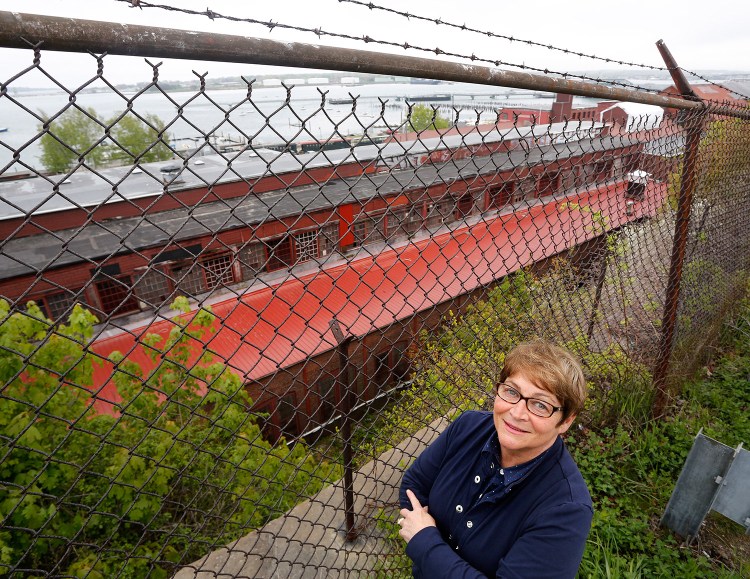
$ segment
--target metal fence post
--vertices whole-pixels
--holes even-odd
[[[653,380],[656,393],[653,409],[653,416],[657,417],[661,415],[667,402],[668,394],[666,381],[669,363],[673,348],[673,343],[680,292],[680,287],[691,214],[691,210],[696,179],[696,172],[700,141],[706,117],[705,108],[696,121],[687,130],[685,155],[683,163],[677,209],[673,245],[662,320],[662,330]],[[677,65],[666,45],[660,40],[657,45],[677,87],[686,98],[697,99],[688,82]]]
[[[353,541],[358,535],[355,527],[353,479],[353,460],[351,422],[351,410],[353,406],[353,395],[349,365],[348,349],[351,342],[351,336],[345,337],[338,322],[335,318],[330,321],[329,325],[336,339],[339,356],[339,371],[336,380],[339,386],[339,391],[343,393],[341,400],[341,408],[342,420],[341,433],[343,445],[344,491],[346,537],[347,541]]]

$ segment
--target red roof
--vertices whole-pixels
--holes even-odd
[[[653,215],[663,202],[666,186],[650,183],[644,200],[635,202],[632,215],[626,215],[623,182],[496,217],[396,248],[294,279],[287,279],[275,286],[233,297],[211,306],[217,318],[214,333],[208,336],[205,345],[196,344],[196,356],[204,347],[228,364],[247,380],[257,379],[336,347],[329,323],[335,316],[345,334],[362,336],[478,288],[536,261],[555,255],[598,235],[602,220],[593,221],[594,212],[601,212],[608,228],[615,228],[641,217]],[[96,341],[90,349],[104,357],[117,349],[146,368],[154,367],[137,340],[146,333],[157,333],[165,337],[175,325],[169,321],[159,321],[134,331]],[[120,398],[110,381],[111,366],[106,364],[95,371],[95,382],[101,389],[97,395],[102,411],[108,411],[107,401],[117,402]]]
[[[714,84],[702,83],[704,84],[695,84],[691,85],[692,90],[699,98],[716,103],[736,104],[740,106],[746,106],[747,102],[736,97],[738,96],[728,89]],[[678,96],[682,94],[673,84],[659,92],[663,94]]]

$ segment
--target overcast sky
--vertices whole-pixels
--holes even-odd
[[[513,2],[498,0],[372,0],[376,4],[515,37],[532,40],[580,52],[656,66],[664,66],[654,43],[661,37],[682,67],[689,70],[750,70],[750,0],[714,0],[708,4],[694,0],[633,0],[608,4],[592,0],[575,0],[566,4],[555,0],[528,0]],[[430,47],[558,71],[575,71],[610,68],[614,65],[504,40],[452,29],[333,0],[151,0],[156,3],[203,11],[207,8],[222,14],[289,24]],[[0,10],[262,37],[281,40],[335,45],[368,50],[392,51],[396,49],[276,28],[270,33],[264,26],[163,11],[155,8],[137,9],[116,0],[0,0]],[[212,77],[277,73],[268,67],[204,62],[165,61],[160,71],[163,80],[188,80],[192,69]],[[89,56],[65,55],[45,52],[41,63],[54,76],[74,85],[95,74],[95,61]],[[104,76],[112,83],[132,83],[150,80],[150,71],[141,58],[107,57]],[[0,49],[0,80],[5,81],[32,63],[30,51]],[[39,76],[24,76],[14,86],[41,86],[46,82]],[[401,55],[426,56],[425,52],[397,50]]]

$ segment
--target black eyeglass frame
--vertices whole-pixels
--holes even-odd
[[[523,400],[525,402],[527,410],[533,415],[543,418],[549,418],[553,416],[555,412],[562,411],[564,407],[560,406],[554,406],[547,401],[536,398],[523,396],[513,384],[502,382],[495,385],[495,395],[504,401],[510,404],[516,404]],[[548,414],[540,414],[529,406],[529,401],[539,402],[552,408],[552,411]],[[512,390],[517,394],[518,398],[516,401],[508,400],[500,394],[500,387],[505,387]]]

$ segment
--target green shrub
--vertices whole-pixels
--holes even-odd
[[[0,410],[0,483],[6,490],[0,509],[6,531],[0,534],[0,563],[40,573],[65,573],[78,577],[167,577],[177,563],[187,563],[267,522],[340,476],[338,467],[314,459],[300,443],[289,449],[283,440],[274,445],[262,438],[257,416],[249,412],[251,402],[239,377],[206,352],[196,360],[191,354],[197,342],[206,343],[215,319],[208,309],[188,314],[187,300],[180,298],[173,307],[183,310],[163,346],[158,335],[143,339],[154,367],[144,370],[128,356],[114,353],[106,364],[113,364],[113,380],[121,397],[113,416],[96,411],[91,389],[95,358],[86,347],[97,321],[91,313],[77,305],[66,324],[53,325],[32,302],[25,312],[11,313],[6,301],[0,301],[0,377],[5,385]]]

